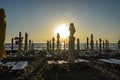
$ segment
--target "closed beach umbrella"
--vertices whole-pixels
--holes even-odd
[[[6,59],[6,52],[4,44],[6,32],[6,22],[5,18],[6,18],[4,9],[0,9],[0,60],[4,59],[5,57]]]
[[[27,52],[28,50],[28,35],[29,34],[25,33],[25,44],[24,51]]]

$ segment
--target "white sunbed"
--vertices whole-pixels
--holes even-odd
[[[68,63],[68,62],[64,60],[60,60],[59,59],[58,64],[64,64]]]
[[[76,62],[74,63],[85,62],[90,62],[90,61],[83,59],[78,59],[74,61]]]
[[[55,61],[47,61],[48,64],[57,64],[57,62]]]
[[[120,64],[120,60],[114,59],[115,58],[112,58],[108,59],[99,59],[99,61],[103,61],[104,62],[109,63],[113,66],[111,67],[114,67],[119,64]]]
[[[0,67],[2,64],[2,62],[0,62]]]
[[[120,60],[112,58],[107,59],[115,63],[116,64],[120,64]]]
[[[24,68],[28,66],[28,61],[20,61],[11,69],[14,70],[21,70],[26,69]]]
[[[9,67],[13,67],[16,63],[17,62],[8,62],[4,64],[1,65],[3,66],[7,66],[9,69]]]
[[[99,61],[101,61],[114,64],[120,64],[120,60],[114,59],[99,59]]]

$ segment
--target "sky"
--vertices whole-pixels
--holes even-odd
[[[22,32],[22,36],[24,37],[25,32],[27,32],[29,36],[29,39],[33,40],[35,42],[45,42],[48,40],[52,39],[52,37],[55,37],[56,39],[56,35],[54,34],[55,30],[56,27],[62,24],[66,24],[68,28],[70,24],[70,23],[74,23],[74,24],[76,31],[74,36],[77,38],[79,38],[81,42],[86,42],[86,37],[89,37],[90,39],[90,35],[93,34],[94,36],[94,41],[97,40],[99,40],[99,38],[102,38],[102,40],[108,39],[111,42],[117,42],[120,38],[120,0],[0,0],[0,8],[4,8],[6,13],[7,26],[6,31],[6,38],[5,42],[11,42],[11,38],[14,37],[18,36],[20,31]],[[68,38],[65,40],[68,41]]]

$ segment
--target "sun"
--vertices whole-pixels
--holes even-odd
[[[65,25],[67,24],[61,24],[63,25],[59,25],[55,30],[55,32],[56,36],[58,32],[60,34],[60,38],[63,39],[67,38],[69,35],[69,31],[67,26]]]

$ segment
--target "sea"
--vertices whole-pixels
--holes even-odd
[[[46,50],[47,48],[47,44],[45,43],[34,43],[34,50],[44,50],[42,49]],[[109,49],[115,50],[119,47],[117,47],[117,43],[109,43]],[[5,43],[5,46],[6,50],[11,50],[11,43]],[[80,49],[85,49],[85,43],[80,43]],[[13,45],[14,49],[13,47],[14,50],[18,50],[18,45],[14,44]],[[68,49],[68,45],[67,42],[65,47],[67,49]],[[64,47],[65,46],[61,44],[61,49],[63,49]],[[75,49],[77,49],[77,44],[75,44]],[[24,43],[22,47],[23,49],[24,47]],[[96,48],[96,45],[94,45],[94,48]],[[55,48],[56,50],[56,46],[55,44]]]

